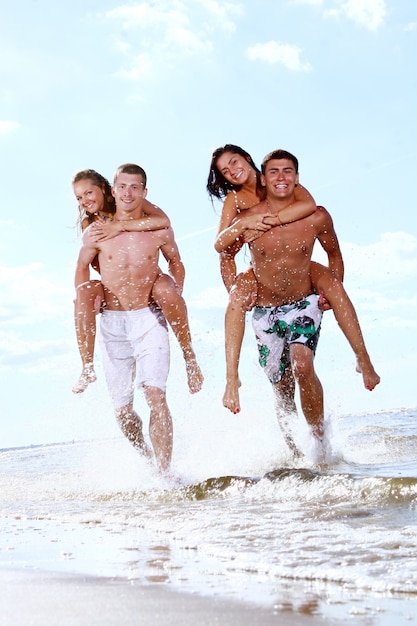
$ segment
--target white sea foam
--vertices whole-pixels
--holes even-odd
[[[333,417],[328,439],[337,456],[335,462],[319,467],[306,457],[300,462],[292,461],[275,421],[264,414],[230,416],[213,410],[210,422],[201,416],[176,418],[174,465],[176,479],[162,477],[121,437],[4,451],[0,453],[0,516],[3,547],[0,551],[0,564],[131,578],[145,583],[158,581],[191,591],[222,594],[264,603],[292,602],[295,607],[309,596],[324,615],[333,602],[346,605],[346,616],[352,606],[370,616],[369,607],[380,594],[413,598],[417,588],[416,542],[417,468],[415,464],[416,412],[410,410],[387,414]]]

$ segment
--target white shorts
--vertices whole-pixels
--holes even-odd
[[[167,323],[161,311],[155,307],[147,307],[142,309],[130,311],[120,311],[104,310],[100,322],[100,338],[103,366],[108,387],[115,410],[133,402],[134,396],[134,387],[150,386],[158,388],[165,392],[169,368],[170,355]]]

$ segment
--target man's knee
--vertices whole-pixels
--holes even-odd
[[[158,387],[154,386],[147,385],[143,385],[143,388],[146,400],[148,404],[151,409],[166,404],[166,395],[165,391]]]
[[[252,295],[250,291],[247,290],[245,285],[241,284],[239,285],[235,284],[232,288],[229,295],[229,300],[228,309],[241,309],[246,313],[247,308],[251,302]]]
[[[301,378],[308,378],[314,374],[314,355],[312,351],[308,348],[302,346],[303,349],[297,349],[292,351],[291,356],[292,370],[293,368],[294,375],[297,380]]]
[[[173,280],[168,276],[162,273],[155,282],[152,289],[152,296],[155,301],[162,307],[169,306],[177,306],[180,298],[181,300],[181,296],[177,289]]]

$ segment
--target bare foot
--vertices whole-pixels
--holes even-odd
[[[79,379],[72,389],[73,393],[78,394],[84,392],[89,384],[95,382],[97,378],[94,370],[93,366],[87,366],[83,368],[83,369]]]
[[[223,406],[227,408],[234,414],[240,413],[239,388],[241,385],[239,379],[237,379],[233,381],[227,381],[224,395],[223,396]]]
[[[321,434],[312,429],[313,436],[316,440],[316,446],[317,444],[316,453],[316,463],[320,465],[326,464],[327,451],[323,435],[322,430],[320,430]]]
[[[365,388],[371,391],[380,383],[380,376],[376,372],[369,358],[362,360],[358,358],[356,365],[356,371],[362,374],[364,384]]]
[[[203,385],[204,377],[198,364],[196,360],[195,356],[186,358],[186,370],[188,382],[189,389],[190,393],[194,394],[200,391]]]

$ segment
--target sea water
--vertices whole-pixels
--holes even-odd
[[[385,624],[414,622],[417,612],[417,409],[404,409],[374,414],[334,417],[328,427],[332,458],[326,465],[318,465],[313,458],[291,459],[277,428],[257,440],[247,423],[239,430],[237,421],[224,427],[229,439],[209,426],[202,436],[201,425],[189,420],[176,429],[172,476],[163,477],[121,437],[7,449],[0,451],[0,519],[1,535],[0,566],[70,572],[107,577],[120,577],[144,584],[163,584],[179,590],[227,597],[274,607],[277,612],[289,609],[307,614],[350,619],[351,623]]]

